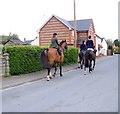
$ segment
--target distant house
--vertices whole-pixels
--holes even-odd
[[[24,39],[24,41],[19,40],[21,39],[15,40],[13,40],[11,39],[6,42],[5,45],[12,45],[10,44],[19,45],[38,45],[39,41],[38,42],[38,38],[36,38],[32,40],[28,40]]]
[[[50,45],[50,40],[52,36],[52,35],[54,32],[58,33],[58,41],[61,42],[59,41],[64,40],[66,39],[68,44],[70,45],[74,45],[74,21],[68,21],[59,17],[55,15],[54,15],[48,19],[48,21],[38,30],[39,36],[39,46],[46,46]],[[77,31],[76,29],[77,35],[77,44],[78,48],[79,46],[82,42],[84,40],[86,41],[87,40],[89,35],[91,35],[92,38],[94,42],[94,43],[96,47],[96,38],[94,34],[95,34],[95,30],[93,20],[91,19],[87,19],[83,20],[78,20],[76,21],[77,27]]]
[[[17,40],[13,40],[12,39],[8,40],[5,44],[6,45],[12,45],[10,44],[19,45],[25,45],[25,43],[19,39]]]
[[[107,55],[107,48],[108,46],[106,41],[105,38],[102,38],[96,34],[96,45],[97,43],[96,47],[97,51],[97,55],[104,54],[102,55]]]
[[[27,45],[32,45],[39,46],[39,38],[37,36],[35,39],[31,40],[26,40],[24,37],[24,43]]]

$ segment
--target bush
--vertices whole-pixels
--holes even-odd
[[[3,48],[3,52],[5,52],[9,53],[9,60],[10,74],[12,75],[23,74],[33,72],[38,71],[43,69],[42,65],[40,63],[40,54],[43,49],[44,48],[42,48],[35,46],[8,46]]]
[[[65,57],[64,60],[63,65],[66,65],[67,63],[67,65],[75,63],[79,62],[78,61],[78,48],[70,47],[69,48],[65,53]]]
[[[114,50],[115,55],[116,54],[120,54],[120,48],[119,47],[115,47]]]
[[[43,48],[47,48],[47,47],[31,46],[5,46],[2,51],[3,51],[4,54],[5,52],[9,53],[9,61],[10,73],[11,75],[15,75],[29,73],[38,71],[43,70],[43,67],[40,61],[40,56],[41,52],[45,49]],[[73,47],[69,47],[68,51],[65,52],[65,56],[64,60],[63,65],[75,63],[77,63],[78,57],[78,49]]]

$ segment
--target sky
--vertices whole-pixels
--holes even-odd
[[[66,20],[74,20],[74,13],[73,0],[0,0],[0,35],[9,35],[10,31],[13,34],[18,34],[19,38],[23,41],[25,37],[28,40],[33,39],[38,36],[37,30],[42,27],[52,15],[56,15]],[[114,40],[118,38],[118,4],[119,0],[76,0],[76,18],[77,20],[84,19],[93,19],[96,34],[107,39],[111,39]]]

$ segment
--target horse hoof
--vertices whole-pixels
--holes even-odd
[[[55,74],[53,74],[53,77],[55,77]]]
[[[92,71],[89,71],[89,73],[92,73]]]
[[[86,75],[86,72],[84,72],[84,75]]]
[[[50,81],[48,78],[47,81]]]
[[[79,65],[78,68],[80,68]]]
[[[48,81],[52,78],[50,76],[47,76],[47,81]]]
[[[64,74],[60,74],[61,78],[63,75]]]

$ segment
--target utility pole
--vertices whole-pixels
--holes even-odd
[[[77,39],[76,26],[76,4],[75,0],[74,1],[74,47],[78,46],[77,45]]]

